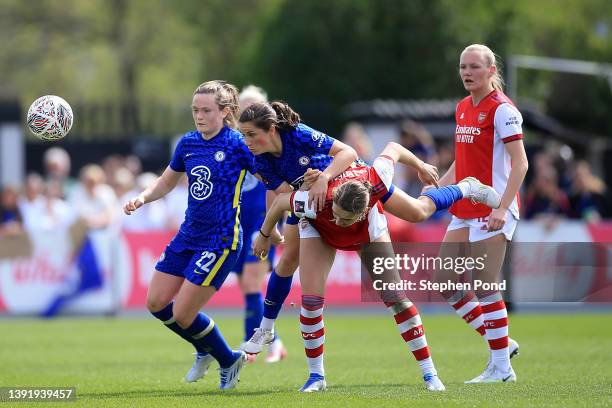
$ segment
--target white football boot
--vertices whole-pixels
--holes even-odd
[[[429,373],[423,376],[425,384],[427,390],[432,391],[445,391],[446,389],[444,385],[436,374],[430,373]]]
[[[308,393],[315,392],[326,391],[326,384],[325,377],[319,374],[311,373],[305,384],[298,390],[301,392]]]
[[[469,184],[469,193],[463,198],[469,198],[474,203],[480,203],[492,208],[499,208],[501,201],[501,196],[491,187],[482,183],[477,179],[473,177],[467,177],[456,184],[465,183]]]
[[[198,353],[194,353],[196,357],[193,365],[185,377],[185,382],[189,383],[197,381],[206,375],[210,366],[215,359],[212,355],[208,354],[202,355]]]
[[[256,354],[260,353],[265,345],[268,345],[273,342],[274,338],[274,333],[272,330],[268,330],[260,328],[256,328],[251,338],[243,345],[242,350],[249,354]]]
[[[245,363],[247,359],[245,351],[239,350],[240,355],[234,363],[229,367],[225,368],[219,367],[220,377],[220,389],[225,390],[234,388],[239,380],[239,374]]]
[[[498,379],[497,378],[504,373],[499,373],[494,364],[490,356],[486,368],[481,374],[474,378],[465,382],[465,384],[483,383],[498,382],[516,382],[516,375],[511,367],[510,372],[504,377],[508,377],[508,380]],[[519,354],[519,343],[509,337],[508,341],[509,351],[509,357],[512,358]]]

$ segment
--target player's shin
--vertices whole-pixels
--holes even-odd
[[[274,323],[278,316],[283,304],[291,290],[292,276],[284,277],[278,275],[275,270],[273,270],[269,279],[265,298],[263,316],[260,327],[263,329],[272,331],[274,328]]]
[[[454,293],[446,299],[450,305],[451,305],[457,314],[459,316],[482,336],[485,335],[484,321],[481,308],[478,300],[473,291],[468,291],[466,292],[460,291]]]
[[[412,352],[422,371],[424,376],[431,374],[436,375],[437,373],[433,361],[431,357],[420,316],[415,305],[406,299],[406,300],[394,302],[384,302],[393,315],[397,326],[402,337],[408,346],[409,350]]]
[[[495,366],[502,372],[507,372],[510,368],[510,360],[508,342],[508,320],[506,307],[500,292],[496,292],[480,299],[480,304],[482,309],[485,329],[486,331],[485,336],[488,342],[491,353],[491,359]]]
[[[460,187],[456,185],[451,185],[442,187],[429,189],[421,195],[425,196],[432,200],[436,206],[436,210],[439,210],[448,208],[457,201],[458,201],[464,197],[464,193]]]
[[[196,344],[211,354],[219,363],[220,367],[224,368],[232,365],[238,357],[230,348],[213,320],[203,313],[199,313],[191,325],[186,330]]]
[[[244,327],[245,335],[244,340],[248,341],[253,334],[255,329],[260,325],[263,315],[263,301],[261,293],[258,292],[254,293],[250,293],[245,295],[245,308]]]
[[[157,312],[152,312],[152,315],[161,321],[168,328],[193,345],[199,355],[204,355],[209,353],[200,345],[195,342],[191,336],[187,332],[187,331],[181,328],[176,321],[173,315],[173,308],[174,302],[171,302],[165,307],[161,310]]]
[[[323,357],[325,336],[323,316],[324,298],[320,296],[312,295],[302,295],[302,302],[300,318],[300,326],[303,339],[310,374],[317,374],[324,377]]]

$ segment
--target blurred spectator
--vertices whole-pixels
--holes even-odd
[[[18,190],[11,186],[5,186],[0,192],[0,236],[17,235],[23,232],[23,218],[18,206]]]
[[[454,142],[447,142],[439,144],[437,151],[437,164],[440,177],[442,177],[448,170],[454,161],[455,159]]]
[[[122,217],[122,225],[124,230],[129,231],[140,232],[154,230],[162,230],[167,227],[168,217],[167,205],[165,200],[157,200],[147,204],[131,215]],[[136,189],[130,192],[128,191],[120,201],[125,202],[131,198],[138,195],[142,191],[152,184],[157,178],[157,174],[146,172],[137,177],[136,182]]]
[[[437,165],[433,138],[426,128],[419,124],[411,120],[406,120],[401,123],[399,139],[400,144],[408,149],[420,159],[430,164]],[[416,197],[420,195],[423,186],[419,179],[416,171],[412,168],[408,166],[401,166],[404,169],[402,189],[411,196]]]
[[[136,179],[134,174],[126,167],[122,167],[117,169],[113,175],[112,178],[111,186],[114,190],[119,202],[123,202],[135,195],[140,194],[136,187]]]
[[[418,123],[411,120],[404,120],[400,126],[399,142],[416,156],[423,161],[433,165],[438,166],[438,158],[433,138],[430,132],[423,126]],[[413,197],[419,197],[424,186],[418,177],[418,173],[411,167],[407,166],[402,166],[403,174],[399,179],[398,184],[406,193]],[[440,210],[433,214],[426,222],[439,221],[449,216],[447,210]],[[453,145],[450,145],[448,153],[445,158],[449,167],[454,159],[454,152]],[[441,177],[446,170],[438,168]]]
[[[254,103],[261,102],[267,102],[267,93],[261,88],[254,85],[246,85],[240,93],[239,98],[240,113],[247,107]]]
[[[545,216],[568,216],[570,212],[570,207],[568,197],[566,193],[559,188],[558,181],[557,170],[551,165],[543,160],[534,170],[533,182],[527,188],[526,196],[524,201],[525,205],[525,216],[527,219]]]
[[[43,177],[36,173],[30,173],[26,178],[24,186],[24,194],[19,200],[19,208],[23,217],[24,227],[29,230],[35,228],[37,222],[43,213],[46,205],[46,198],[44,194],[44,189],[45,187]]]
[[[61,197],[64,198],[70,195],[76,183],[75,179],[70,178],[71,161],[67,151],[59,147],[53,147],[47,150],[46,150],[43,156],[43,161],[45,170],[45,174],[47,181],[54,181],[61,190]]]
[[[370,138],[361,124],[354,122],[349,122],[345,127],[343,132],[342,141],[355,149],[359,157],[366,162],[371,164],[373,159],[373,146]]]
[[[142,163],[139,157],[138,157],[134,155],[127,155],[124,160],[124,164],[127,169],[131,171],[134,176],[141,174],[142,170]]]
[[[89,228],[99,229],[110,226],[114,219],[119,207],[115,194],[110,186],[105,183],[105,178],[104,173],[101,167],[95,164],[91,164],[83,167],[80,172],[80,182],[71,195],[69,201],[73,209],[78,216],[84,218]]]
[[[601,220],[603,216],[607,215],[606,212],[609,207],[607,197],[606,187],[603,181],[592,173],[589,163],[583,160],[576,162],[573,173],[573,181],[571,186],[570,195],[571,217],[582,219],[588,222],[597,222]]]

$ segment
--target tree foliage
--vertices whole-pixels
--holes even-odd
[[[160,118],[154,106],[161,104],[181,113],[177,131],[187,126],[189,97],[195,86],[208,79],[223,78],[242,86],[252,82],[266,88],[272,97],[290,101],[316,126],[336,128],[341,119],[341,108],[348,102],[361,99],[458,97],[464,94],[456,75],[460,51],[470,43],[486,43],[504,59],[513,53],[612,62],[612,4],[607,0],[518,0],[513,2],[482,0],[338,0],[326,2],[317,0],[185,0],[174,2],[159,0],[0,0],[0,33],[4,40],[0,52],[0,97],[18,98],[25,104],[41,94],[54,93],[64,95],[73,102],[126,102],[138,106],[139,114],[129,115],[139,122]],[[598,132],[611,132],[610,91],[603,80],[524,70],[519,73],[519,97],[539,100],[543,108],[574,124]]]

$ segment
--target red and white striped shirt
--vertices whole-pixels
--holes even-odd
[[[504,146],[505,143],[522,139],[522,116],[513,103],[502,91],[494,90],[474,107],[471,96],[466,97],[458,103],[455,116],[456,121],[455,140],[455,173],[457,182],[468,176],[476,177],[483,183],[493,187],[501,196],[505,191],[511,168],[511,162],[510,157]],[[450,212],[458,218],[467,219],[485,217],[490,214],[491,209],[483,204],[474,204],[468,199],[462,199],[450,208]],[[509,208],[515,219],[519,219],[518,193]]]

